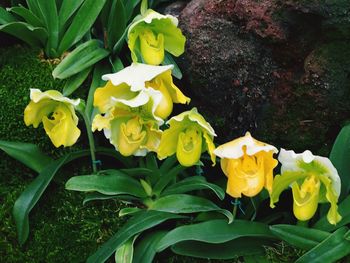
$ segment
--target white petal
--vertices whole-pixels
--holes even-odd
[[[275,153],[279,152],[278,151],[277,148],[271,145],[260,142],[256,140],[251,136],[249,132],[247,132],[245,136],[244,136],[222,145],[218,147],[214,150],[214,154],[219,157],[221,158],[236,159],[241,157],[245,154],[244,153],[243,149],[245,146],[247,155],[248,155],[252,156],[261,151],[269,152],[271,151]]]
[[[111,81],[114,86],[117,86],[122,83],[125,83],[130,86],[130,90],[134,92],[139,91],[146,88],[145,83],[146,81],[150,81],[159,75],[165,72],[165,71],[173,69],[174,65],[158,66],[154,66],[145,64],[137,63],[130,64],[131,65],[116,73],[103,75],[102,79],[106,81]]]
[[[73,100],[66,97],[62,95],[59,91],[55,90],[50,90],[43,92],[39,89],[30,89],[30,98],[32,101],[36,103],[44,99],[53,99],[51,100],[62,102],[75,106],[79,105],[80,101],[80,99]]]

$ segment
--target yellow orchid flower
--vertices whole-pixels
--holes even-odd
[[[337,204],[340,193],[341,184],[339,176],[337,171],[328,158],[318,156],[314,156],[309,150],[297,155],[294,151],[288,151],[281,149],[278,159],[281,163],[281,175],[276,176],[273,183],[273,190],[271,194],[271,200],[270,205],[273,209],[275,203],[277,202],[282,191],[290,186],[292,188],[293,198],[293,212],[297,219],[301,221],[305,221],[312,218],[316,211],[319,203],[329,202],[331,205],[327,218],[330,224],[335,224],[342,219],[337,210],[338,208]]]
[[[42,121],[45,130],[55,147],[64,146],[64,147],[71,146],[76,142],[79,137],[81,132],[77,127],[78,122],[78,118],[75,113],[74,107],[78,106],[81,100],[72,100],[63,96],[60,92],[53,90],[42,92],[38,89],[30,89],[30,102],[25,109],[24,114],[24,121],[27,126],[33,125],[36,129]]]
[[[221,167],[224,173],[228,178],[227,188],[226,192],[234,198],[239,198],[243,194],[246,196],[252,197],[260,193],[261,190],[265,187],[270,193],[272,189],[273,175],[273,169],[277,166],[278,162],[273,158],[273,154],[279,152],[274,146],[263,143],[253,138],[249,132],[247,132],[244,137],[241,137],[218,147],[213,151],[215,155],[221,158]]]
[[[148,98],[148,102],[145,104],[132,107],[119,101],[119,103],[112,107],[104,114],[97,114],[94,118],[92,124],[92,130],[103,130],[106,137],[115,148],[118,151],[124,156],[129,156],[133,155],[138,156],[145,156],[150,151],[156,151],[158,147],[162,133],[158,126],[164,122],[160,119],[156,119],[154,115],[155,110],[162,96],[160,92],[151,89],[144,95]]]
[[[178,21],[176,17],[169,15],[162,15],[150,9],[145,12],[143,16],[139,15],[131,25],[128,31],[128,45],[132,55],[132,60],[135,62],[144,62],[151,65],[160,65],[164,60],[164,55],[166,51],[177,57],[181,55],[184,51],[186,39],[178,27]]]
[[[147,103],[150,99],[148,90],[155,90],[161,94],[160,100],[157,102],[154,114],[155,114],[156,118],[163,119],[167,118],[171,114],[173,107],[173,103],[189,103],[190,99],[183,94],[175,85],[171,75],[172,65],[164,66],[154,66],[137,63],[133,63],[132,65],[114,74],[107,74],[102,77],[104,80],[108,81],[106,85],[96,90],[94,96],[94,106],[98,108],[101,113],[105,113],[118,104],[122,104],[132,107],[138,107]]]
[[[184,112],[172,118],[167,122],[171,127],[163,132],[158,150],[158,158],[163,159],[176,153],[177,158],[180,164],[184,166],[191,166],[197,163],[200,159],[202,152],[206,151],[210,154],[213,164],[215,164],[215,157],[213,153],[214,148],[213,137],[216,136],[215,132],[208,122],[198,112],[196,108],[194,108],[190,111]]]

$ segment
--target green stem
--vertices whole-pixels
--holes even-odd
[[[304,221],[298,220],[297,222],[297,226],[306,227],[307,229],[309,221],[309,220]]]
[[[85,112],[85,105],[79,105],[77,109],[79,113],[80,113],[84,120],[87,133],[88,137],[89,144],[90,150],[90,154],[92,163],[92,167],[93,173],[97,173],[98,169],[97,170],[96,160],[96,156],[95,152],[96,152],[95,146],[94,139],[91,128],[91,123],[90,119]],[[80,106],[82,107],[79,107]]]
[[[237,214],[237,210],[238,206],[239,198],[235,198],[233,210],[232,215],[233,213],[233,220],[235,220]]]

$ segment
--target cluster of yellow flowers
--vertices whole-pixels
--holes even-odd
[[[273,176],[273,171],[279,162],[272,156],[278,152],[276,147],[257,141],[247,132],[245,136],[231,141],[216,148],[212,140],[216,134],[211,126],[195,108],[166,120],[172,112],[174,103],[188,104],[190,101],[173,82],[171,71],[173,65],[159,66],[164,61],[165,51],[179,57],[184,51],[185,38],[177,27],[178,22],[175,17],[168,15],[164,16],[152,10],[148,11],[131,25],[128,31],[128,45],[131,51],[133,63],[119,72],[102,76],[108,84],[95,90],[93,106],[99,111],[92,120],[92,131],[103,131],[105,136],[115,148],[124,156],[145,156],[149,151],[156,152],[160,160],[176,153],[179,163],[184,166],[192,166],[199,163],[202,153],[208,151],[214,166],[217,157],[221,157],[221,166],[224,173],[228,178],[227,193],[236,199],[244,195],[250,197],[256,196],[265,188],[269,192],[271,199],[271,208],[277,202],[280,194],[287,187],[292,186],[294,203],[293,207],[295,216],[300,220],[308,220],[315,214],[319,202],[330,202],[331,206],[328,215],[329,223],[336,224],[341,218],[337,211],[337,203],[340,192],[340,181],[337,171],[327,158],[312,155],[309,151],[299,154],[281,149],[278,159],[281,164],[281,175]],[[81,101],[67,98],[57,91],[52,90],[44,92],[32,88],[30,95],[31,101],[24,111],[24,122],[37,128],[42,121],[46,132],[56,147],[73,145],[81,134],[77,126],[78,120],[74,109]],[[163,132],[160,128],[165,122],[170,127]]]

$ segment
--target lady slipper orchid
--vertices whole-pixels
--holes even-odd
[[[210,125],[197,110],[195,107],[190,111],[186,111],[172,118],[166,123],[170,125],[170,128],[164,131],[161,139],[158,151],[158,158],[163,159],[176,153],[177,158],[180,164],[184,166],[191,166],[197,163],[200,159],[202,152],[206,151],[210,154],[212,162],[215,164],[215,157],[213,154],[214,147],[213,138],[216,135],[213,129]]]
[[[337,210],[337,202],[340,194],[341,184],[339,176],[337,171],[328,158],[318,156],[314,156],[309,150],[297,155],[294,151],[288,151],[281,149],[278,159],[281,163],[281,175],[276,176],[273,183],[273,191],[271,195],[271,207],[273,208],[275,203],[278,202],[279,196],[283,190],[289,186],[292,188],[293,198],[293,210],[294,214],[298,220],[303,221],[309,220],[315,213],[319,203],[329,202],[331,206],[327,215],[328,223],[335,224],[342,219]]]
[[[248,131],[243,138],[241,137],[218,147],[214,151],[215,155],[221,158],[221,167],[224,173],[228,178],[227,188],[226,192],[234,198],[239,198],[243,194],[246,196],[252,197],[260,193],[264,186],[270,193],[272,189],[273,175],[273,170],[278,164],[277,160],[273,158],[273,154],[279,151],[273,146],[254,139]]]
[[[169,15],[162,15],[150,9],[142,16],[137,17],[128,30],[128,45],[132,55],[132,60],[135,62],[144,62],[151,65],[159,65],[164,61],[165,51],[166,51],[177,57],[183,53],[186,39],[178,27],[178,21],[176,17]]]
[[[159,125],[163,123],[163,121],[155,118],[154,114],[156,107],[161,99],[162,96],[160,92],[150,89],[145,96],[149,99],[147,103],[142,105],[136,105],[124,104],[121,102],[112,107],[103,115],[98,114],[94,117],[92,125],[92,130],[104,131],[105,136],[115,148],[118,151],[124,156],[129,156],[133,155],[138,156],[145,156],[150,151],[156,151],[160,142],[161,132],[159,129]]]
[[[38,89],[30,89],[30,102],[25,109],[24,114],[24,121],[27,126],[33,125],[36,129],[42,121],[45,130],[55,147],[65,146],[72,146],[78,139],[81,133],[77,126],[78,122],[78,117],[76,116],[74,107],[78,106],[81,99],[73,100],[63,96],[59,91],[51,90],[43,92]]]
[[[156,106],[154,113],[157,119],[165,119],[171,114],[173,107],[173,103],[189,103],[190,99],[187,97],[175,86],[171,75],[172,65],[164,66],[153,66],[144,64],[134,63],[132,65],[116,73],[103,75],[101,79],[108,81],[105,86],[96,90],[94,96],[94,106],[98,108],[101,113],[105,113],[118,104],[122,104],[132,107],[138,107],[147,103],[150,99],[149,90],[155,90],[161,94],[161,98]]]

